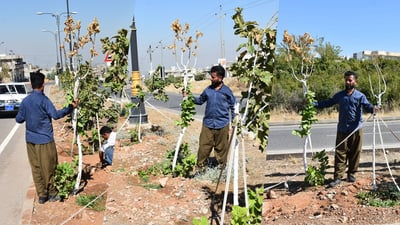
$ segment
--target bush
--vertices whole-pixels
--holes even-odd
[[[365,192],[360,192],[356,195],[359,200],[359,204],[370,206],[379,207],[391,207],[400,205],[400,193],[397,188],[394,184],[391,184],[384,189],[382,188],[381,190]]]
[[[63,199],[64,199],[68,198],[69,194],[73,192],[76,181],[76,168],[78,164],[78,158],[76,157],[74,161],[72,163],[66,162],[58,164],[56,169],[54,178],[55,186],[58,191],[58,195]]]
[[[319,169],[315,166],[309,166],[306,172],[305,180],[306,184],[314,186],[323,185],[325,181],[325,177],[326,171],[329,167],[328,165],[329,161],[327,156],[325,150],[321,150],[323,151],[318,152],[314,155],[312,159],[313,161],[318,160],[319,164]]]
[[[258,188],[254,191],[250,189],[248,190],[249,198],[249,207],[248,211],[245,207],[236,206],[233,206],[231,222],[232,225],[258,224],[261,224],[262,220],[262,216],[263,196],[264,190],[261,186],[261,188]]]

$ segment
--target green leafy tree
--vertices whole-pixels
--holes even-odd
[[[165,91],[165,87],[167,87],[172,82],[170,80],[161,78],[161,71],[162,67],[158,66],[154,73],[152,74],[150,78],[145,81],[146,87],[148,88],[149,92],[154,94],[153,95],[154,99],[166,102],[170,99]]]
[[[329,42],[324,42],[324,38],[323,37],[321,38],[317,38],[316,40],[317,44],[315,46],[315,51],[318,55],[318,57],[316,57],[315,63],[315,67],[316,73],[321,70],[327,72],[325,73],[331,74],[337,72],[339,68],[338,69],[339,64],[337,62],[340,58],[341,48],[332,44]]]
[[[274,62],[274,57],[276,37],[276,29],[273,25],[276,23],[276,18],[264,28],[259,28],[257,21],[245,21],[242,15],[242,8],[236,8],[236,13],[231,17],[234,21],[234,33],[240,37],[248,40],[244,43],[240,44],[237,50],[239,54],[237,62],[232,64],[230,68],[234,76],[247,85],[248,90],[242,93],[242,101],[246,101],[246,107],[241,109],[242,116],[241,127],[246,128],[255,134],[256,140],[259,144],[259,150],[262,151],[266,150],[268,144],[268,140],[272,85]]]
[[[345,71],[351,70],[358,72],[358,89],[362,91],[373,102],[375,99],[370,89],[369,78],[370,76],[373,86],[379,86],[379,81],[374,64],[376,63],[382,71],[385,76],[387,86],[387,90],[384,96],[382,96],[382,110],[391,111],[397,109],[400,104],[399,86],[400,75],[399,66],[400,60],[391,58],[375,57],[364,59],[363,60],[343,57],[339,56],[341,47],[327,41],[323,38],[318,38],[315,44],[310,45],[314,50],[314,64],[312,72],[313,76],[309,76],[307,80],[308,89],[312,90],[315,94],[315,100],[322,100],[332,97],[338,91],[343,89],[343,75]],[[295,79],[291,79],[293,70],[292,67],[299,74],[301,68],[301,60],[297,57],[292,57],[291,61],[287,61],[287,48],[282,44],[278,46],[275,57],[273,94],[272,96],[271,107],[277,110],[281,110],[291,112],[299,112],[303,107],[304,101],[301,93],[293,90],[302,89],[302,84]],[[336,112],[335,107],[320,111],[323,113],[331,113]]]
[[[116,123],[119,115],[120,107],[116,101],[111,102],[108,100],[112,93],[121,94],[123,88],[126,84],[127,74],[127,58],[129,46],[129,42],[127,38],[127,31],[123,29],[118,31],[118,35],[110,39],[108,37],[101,39],[103,46],[103,53],[109,51],[113,53],[113,60],[105,75],[105,81],[101,83],[99,74],[94,71],[91,61],[97,54],[93,48],[90,49],[92,59],[84,62],[80,61],[82,63],[74,67],[76,71],[71,71],[62,75],[60,79],[67,94],[67,101],[70,102],[74,97],[75,81],[79,78],[79,91],[78,95],[79,103],[79,116],[77,119],[77,130],[79,134],[87,137],[87,139],[91,139],[91,131],[96,124],[96,117],[100,120],[106,119],[106,123]],[[76,54],[69,53],[71,57],[75,56],[87,44],[82,40],[86,40],[95,46],[95,37],[93,37],[99,30],[97,20],[94,20],[88,27],[88,33],[80,37],[76,37],[80,42],[76,41],[73,45],[77,47],[72,51]],[[80,33],[80,22],[75,22],[71,19],[68,26],[78,29],[72,33]],[[115,38],[115,43],[111,40]]]
[[[118,93],[121,97],[123,89],[126,85],[126,81],[128,76],[128,57],[130,40],[127,37],[128,32],[125,28],[118,31],[117,35],[111,38],[107,37],[101,39],[103,50],[102,52],[105,53],[107,52],[112,55],[113,59],[110,66],[106,72],[104,85],[106,88],[110,88],[111,93]]]
[[[81,136],[85,136],[87,141],[91,143],[96,143],[99,141],[93,140],[99,136],[91,134],[95,125],[98,120],[106,119],[107,122],[116,122],[118,115],[118,108],[114,101],[110,102],[108,99],[111,93],[120,92],[125,84],[126,71],[127,59],[126,61],[128,51],[126,34],[128,32],[122,29],[118,34],[116,43],[110,44],[109,39],[105,38],[104,45],[105,50],[112,48],[115,61],[106,77],[105,88],[100,86],[99,74],[95,74],[92,63],[94,59],[98,54],[95,48],[97,35],[100,31],[100,27],[96,17],[87,27],[87,33],[81,33],[81,21],[75,21],[72,17],[68,17],[65,23],[64,31],[66,36],[65,41],[70,42],[73,47],[72,51],[68,52],[68,56],[75,64],[70,66],[67,70],[61,77],[62,86],[67,94],[67,100],[69,103],[73,99],[79,99],[80,103],[78,108],[74,109],[73,115],[70,119],[74,130],[74,138],[72,147],[76,143],[78,147],[79,160],[77,180],[75,186],[75,191],[79,190],[80,181],[82,170],[82,157],[84,144],[81,140]],[[81,52],[87,47],[89,47],[89,59],[84,61]],[[74,152],[72,148],[71,154]]]

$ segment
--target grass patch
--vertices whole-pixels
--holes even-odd
[[[158,190],[162,188],[162,186],[158,184],[147,183],[147,184],[142,185],[144,188],[149,189]]]
[[[370,206],[379,207],[392,207],[400,205],[400,192],[399,192],[394,184],[389,184],[385,189],[377,190],[376,191],[360,192],[356,195],[359,200],[359,204]]]
[[[89,194],[87,195],[79,195],[76,199],[76,203],[81,206],[87,206],[87,208],[97,211],[104,211],[105,209],[105,205],[106,201],[104,196],[97,198],[99,196],[95,194]]]

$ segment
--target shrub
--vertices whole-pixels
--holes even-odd
[[[326,154],[325,150],[321,150],[323,151],[318,152],[314,155],[312,159],[313,161],[318,160],[319,164],[319,169],[315,166],[309,166],[306,172],[305,181],[308,185],[316,186],[321,185],[323,185],[325,181],[325,177],[326,171],[329,167],[328,165],[329,161],[328,162],[328,157]]]
[[[73,190],[76,182],[76,169],[78,162],[78,158],[76,157],[74,161],[71,163],[67,162],[61,163],[57,165],[54,178],[55,186],[58,191],[58,195],[63,199],[66,199]]]
[[[232,225],[256,224],[261,224],[262,220],[262,215],[263,197],[264,189],[262,188],[258,188],[254,191],[250,189],[249,190],[248,192],[249,196],[249,207],[248,211],[245,207],[237,206],[233,206],[231,222]]]
[[[359,200],[359,204],[370,206],[379,207],[391,207],[400,205],[400,193],[394,184],[392,184],[385,189],[374,191],[364,192],[360,192],[356,195]]]

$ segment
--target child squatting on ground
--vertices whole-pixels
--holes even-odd
[[[99,154],[101,165],[103,169],[109,165],[112,165],[114,149],[114,147],[116,140],[116,133],[112,131],[112,129],[111,128],[107,126],[103,126],[100,130],[100,135],[104,138],[104,142],[100,149]]]

